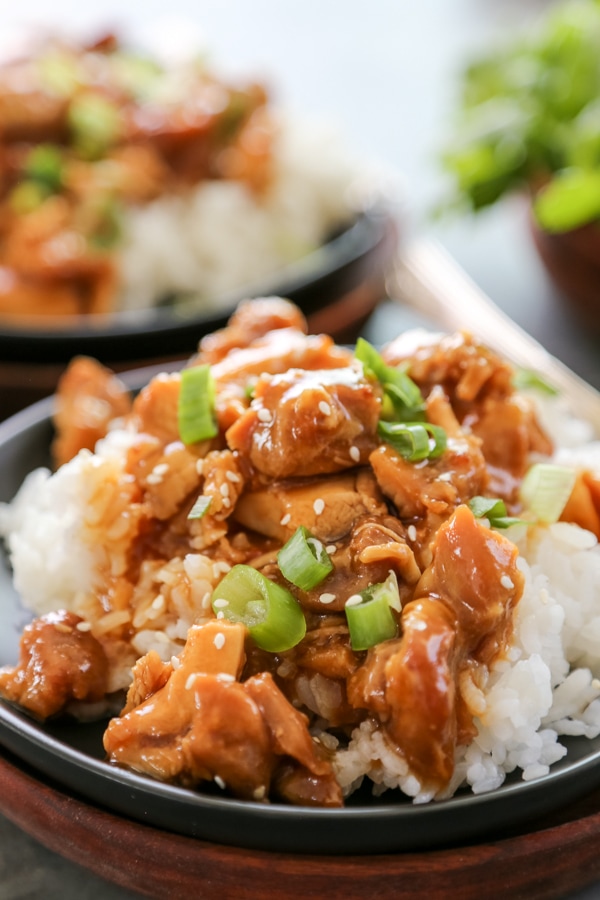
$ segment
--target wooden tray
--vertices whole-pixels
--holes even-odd
[[[185,897],[254,900],[285,896],[291,900],[326,897],[348,900],[370,897],[380,900],[425,897],[429,900],[481,900],[560,898],[600,879],[600,790],[540,822],[485,843],[414,853],[357,857],[312,856],[259,852],[214,844],[169,833],[128,820],[84,802],[41,779],[4,750],[0,756],[0,812],[44,846],[113,883],[156,899]]]

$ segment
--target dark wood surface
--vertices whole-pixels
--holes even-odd
[[[46,783],[6,754],[0,756],[0,811],[46,847],[118,886],[161,900],[189,897],[225,900],[260,900],[285,896],[291,900],[306,900],[317,897],[350,900],[372,896],[384,900],[422,896],[432,900],[487,900],[560,898],[600,877],[600,791],[544,820],[528,824],[528,828],[489,842],[428,851],[375,856],[335,857],[272,853],[222,846],[165,832],[117,816],[82,801]]]

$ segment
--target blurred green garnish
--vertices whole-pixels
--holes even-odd
[[[600,219],[600,0],[568,0],[546,12],[535,28],[475,61],[463,73],[461,98],[455,137],[444,150],[443,163],[453,182],[453,196],[447,205],[475,211],[492,204],[514,189],[527,189],[534,196],[533,211],[539,225],[547,231],[565,231]]]

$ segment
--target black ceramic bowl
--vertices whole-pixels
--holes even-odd
[[[182,304],[161,306],[132,313],[82,317],[49,327],[33,323],[28,327],[0,323],[0,419],[54,391],[58,379],[66,364],[74,355],[91,355],[118,371],[162,359],[183,358],[192,354],[202,336],[224,326],[239,301],[249,296],[248,291],[240,291],[219,299],[218,305],[209,312],[199,312]],[[353,341],[364,322],[384,294],[384,278],[399,239],[396,218],[385,205],[376,205],[360,213],[347,228],[300,261],[281,270],[269,280],[253,286],[251,296],[281,295],[295,302],[307,316],[311,332],[328,332],[341,342]]]
[[[486,794],[463,793],[448,800],[416,805],[391,790],[378,799],[366,791],[355,794],[344,809],[299,808],[280,804],[266,804],[233,800],[216,790],[194,791],[159,782],[111,765],[104,760],[102,734],[105,723],[82,724],[62,720],[41,724],[0,700],[0,761],[6,752],[31,769],[41,783],[50,782],[120,816],[173,833],[233,846],[299,854],[377,854],[455,845],[462,841],[494,837],[567,804],[600,785],[600,739],[568,738],[568,755],[554,765],[549,775],[529,782],[509,777],[499,789]],[[52,437],[52,398],[40,401],[0,425],[0,501],[8,501],[15,495],[25,475],[35,467],[49,464],[49,448]],[[0,665],[15,664],[20,632],[28,617],[12,585],[8,557],[0,550]],[[131,388],[142,387],[156,371],[156,367],[126,375]]]

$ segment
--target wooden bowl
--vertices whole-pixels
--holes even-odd
[[[530,215],[530,228],[534,244],[540,259],[562,298],[585,328],[595,335],[600,335],[600,224],[592,223],[566,232],[552,233],[542,230]]]

